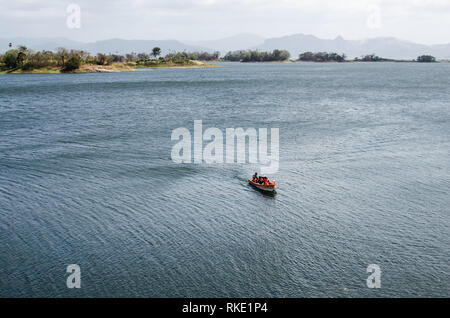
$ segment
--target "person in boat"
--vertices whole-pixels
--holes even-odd
[[[257,178],[258,180],[258,175],[256,171],[255,174],[253,176],[253,182],[256,182]]]

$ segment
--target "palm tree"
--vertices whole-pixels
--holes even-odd
[[[161,54],[161,49],[158,47],[154,47],[152,50],[152,54],[155,58]]]

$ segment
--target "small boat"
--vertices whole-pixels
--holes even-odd
[[[248,180],[249,184],[258,189],[264,191],[270,192],[274,192],[277,186],[274,180],[273,183],[268,185],[261,184],[254,182],[250,179]]]

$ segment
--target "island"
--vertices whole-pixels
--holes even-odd
[[[222,59],[219,52],[182,52],[170,53],[162,57],[160,48],[155,46],[150,53],[106,54],[100,53],[93,55],[86,51],[61,48],[54,51],[33,51],[24,46],[19,46],[15,49],[11,49],[0,55],[0,73],[77,73],[100,72],[125,72],[143,68],[196,68],[217,67],[221,65],[207,63],[211,62],[240,62],[244,63],[253,62],[335,62],[340,63],[347,62],[408,62],[431,63],[437,62],[435,57],[428,55],[422,55],[413,60],[398,60],[385,58],[372,54],[356,57],[352,60],[347,59],[346,55],[333,52],[305,52],[300,54],[297,60],[291,60],[289,51],[276,49],[271,52],[252,50],[229,51]]]
[[[297,62],[336,62],[340,63],[345,62],[414,62],[427,63],[436,62],[436,58],[430,55],[420,55],[417,59],[413,60],[400,60],[380,57],[373,53],[373,54],[364,55],[360,57],[356,57],[352,60],[348,60],[346,55],[344,53],[340,54],[333,52],[305,52],[300,54]]]
[[[63,48],[59,48],[55,51],[33,51],[24,46],[20,46],[15,49],[11,49],[0,55],[0,73],[77,73],[100,72],[122,72],[133,71],[140,68],[195,68],[218,67],[218,65],[205,63],[204,61],[214,61],[218,60],[218,52],[212,53],[201,52],[187,53],[171,53],[161,58],[161,49],[158,47],[153,48],[152,53],[131,53],[123,55],[115,54],[107,54],[99,53],[93,56],[88,52],[77,50],[70,50]]]
[[[255,50],[245,50],[231,51],[226,54],[223,59],[224,61],[237,62],[285,62],[289,61],[290,53],[286,50],[282,50],[276,49],[271,52],[263,52]]]
[[[328,62],[335,62],[339,63],[348,62],[422,62],[437,62],[435,57],[428,55],[420,55],[417,59],[409,60],[400,60],[380,57],[373,53],[352,59],[348,59],[345,53],[340,54],[335,52],[310,52],[310,51],[299,54],[298,60],[290,59],[290,53],[286,50],[275,49],[271,52],[252,50],[241,50],[228,52],[220,61],[229,62],[240,62],[244,63],[253,62],[315,62],[319,63]]]

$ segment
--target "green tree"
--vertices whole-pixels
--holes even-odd
[[[17,57],[18,55],[18,51],[14,49],[11,49],[6,52],[3,58],[3,63],[4,63],[6,68],[9,69],[13,69],[18,67]]]
[[[79,56],[74,55],[70,57],[66,60],[66,61],[63,68],[62,69],[63,72],[70,72],[75,70],[79,68],[81,64],[81,60]]]
[[[26,46],[20,45],[19,44],[17,51],[18,51],[17,56],[17,65],[21,68],[23,68],[24,62],[27,56],[28,50]]]
[[[243,51],[242,50],[238,51],[229,52],[225,55],[224,60],[230,61],[253,62],[257,62],[280,61],[284,61],[289,59],[290,55],[288,51],[275,49],[273,52],[260,52],[255,50]]]
[[[104,65],[107,59],[106,55],[101,53],[98,53],[96,59],[96,63],[99,65]]]
[[[137,53],[137,58],[140,60],[147,60],[149,59],[149,55],[146,53],[139,53],[138,55]],[[153,56],[153,53],[152,54]]]
[[[428,63],[432,62],[436,62],[436,61],[435,57],[434,57],[430,55],[422,55],[417,58],[417,62],[424,62]]]
[[[158,47],[154,47],[152,50],[152,54],[156,59],[161,53],[161,49]]]
[[[306,52],[299,55],[299,59],[300,61],[321,62],[344,62],[346,58],[345,54],[340,55],[336,53],[320,52],[314,53],[310,52]]]

